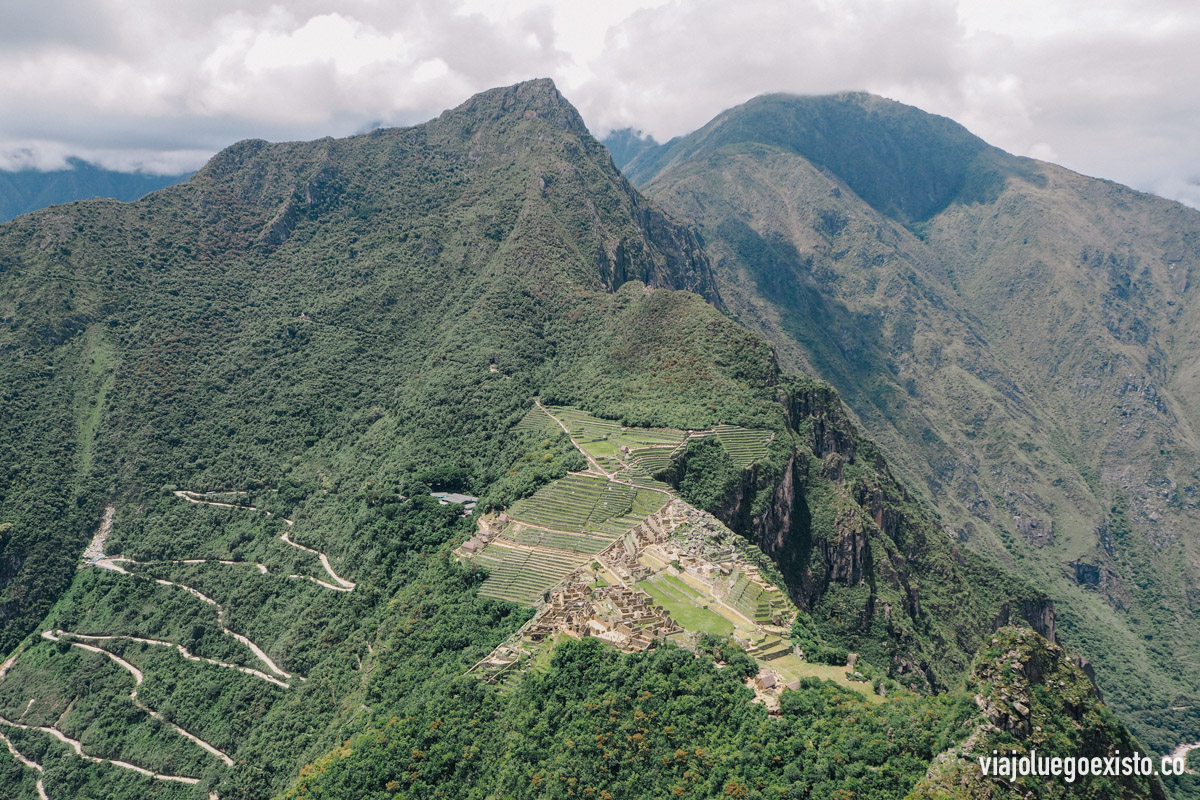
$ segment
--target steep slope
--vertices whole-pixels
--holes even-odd
[[[633,190],[550,81],[534,81],[484,93],[422,126],[305,143],[242,142],[223,151],[189,181],[132,204],[93,201],[36,212],[0,226],[0,464],[5,662],[0,673],[3,794],[31,798],[265,798],[286,790],[341,796],[475,797],[544,795],[546,779],[585,796],[735,795],[758,783],[821,794],[869,782],[879,797],[901,797],[954,740],[963,709],[957,683],[995,626],[1022,619],[1051,635],[1053,606],[1022,581],[957,548],[852,424],[829,387],[781,371],[769,343],[727,318],[699,238]],[[653,651],[630,657],[586,643],[545,649],[527,687],[488,687],[470,670],[517,632],[531,611],[482,593],[488,576],[451,557],[485,513],[503,514],[589,464],[562,429],[521,427],[537,397],[625,424],[711,432],[708,443],[671,455],[680,494],[714,510],[776,558],[790,595],[808,614],[797,633],[863,659],[843,681],[865,683],[861,695],[809,681],[786,701],[794,727],[777,759],[755,756],[773,732],[771,717],[743,684],[755,662],[724,639],[656,640]],[[753,432],[768,452],[741,468],[720,434],[734,426]],[[819,731],[825,756],[847,768],[787,770]],[[432,497],[431,489],[478,495],[474,513]],[[904,739],[893,748],[863,741],[854,716],[860,709],[882,741]],[[773,624],[773,652],[787,654],[788,619]],[[627,511],[614,501],[601,522]]]
[[[48,206],[95,198],[110,198],[123,201],[137,200],[149,193],[185,181],[191,173],[172,175],[154,175],[107,170],[73,158],[67,169],[48,171],[29,170],[11,171],[0,171],[0,223]]]
[[[639,154],[626,171],[666,208],[701,225],[724,301],[735,318],[773,341],[787,367],[808,367],[832,383],[905,474],[924,487],[958,537],[976,548],[1002,554],[1057,599],[1063,636],[1095,661],[1102,688],[1130,720],[1149,719],[1151,710],[1190,704],[1200,681],[1200,628],[1197,623],[1198,537],[1194,382],[1197,356],[1192,272],[1200,261],[1200,215],[1179,205],[994,149],[949,120],[867,94],[822,97],[766,96],[720,115],[698,132]],[[1192,740],[1199,731],[1178,728],[1171,733]]]

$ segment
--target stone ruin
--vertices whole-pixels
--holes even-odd
[[[655,605],[646,593],[620,586],[593,587],[573,582],[554,591],[542,610],[525,631],[525,637],[533,642],[540,642],[559,632],[576,638],[595,637],[607,642],[626,652],[646,651],[655,641],[683,631],[667,613]]]

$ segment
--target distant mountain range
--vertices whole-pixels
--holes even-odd
[[[698,223],[723,301],[734,318],[772,341],[785,368],[810,370],[833,384],[889,456],[940,510],[947,530],[968,548],[989,552],[1048,590],[1058,605],[1060,634],[1094,661],[1108,700],[1145,728],[1180,728],[1200,740],[1200,719],[1181,709],[1200,701],[1200,458],[1200,213],[1176,203],[995,149],[953,121],[866,93],[816,97],[767,95],[722,113],[695,133],[639,150],[623,168],[633,182],[675,216]],[[632,153],[627,133],[615,142],[622,154]]]
[[[95,198],[108,198],[123,201],[136,201],[150,192],[185,181],[191,173],[172,175],[154,175],[134,172],[130,173],[104,169],[78,159],[69,159],[69,168],[49,171],[30,170],[14,171],[0,171],[0,223],[23,214],[53,205]]]

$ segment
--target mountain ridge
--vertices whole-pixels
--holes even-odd
[[[548,80],[488,91],[424,125],[306,143],[239,142],[189,181],[133,204],[95,202],[42,210],[0,227],[0,389],[4,405],[0,494],[6,649],[16,653],[0,683],[0,726],[20,757],[4,780],[27,797],[263,798],[276,795],[534,797],[553,791],[632,797],[747,795],[753,790],[829,797],[839,790],[903,797],[976,712],[961,685],[975,649],[996,629],[1021,617],[1053,636],[1052,604],[1035,586],[956,546],[929,507],[907,491],[826,384],[782,370],[769,343],[713,307],[723,299],[701,237],[633,189]],[[664,456],[671,490],[692,507],[711,510],[779,559],[784,587],[807,612],[727,638],[694,626],[715,613],[686,599],[689,583],[674,584],[691,629],[638,654],[552,636],[514,686],[493,686],[469,671],[520,632],[532,610],[480,594],[488,576],[453,557],[484,516],[515,508],[591,464],[563,427],[522,426],[538,398],[568,407],[605,430],[711,431]],[[795,659],[803,677],[777,696],[779,716],[755,701],[773,679],[747,650]],[[747,462],[722,429],[748,430],[763,447]],[[112,521],[95,562],[76,560],[101,519]],[[1124,728],[1102,720],[1091,739],[1098,748],[1120,739]],[[433,492],[476,496],[475,510],[440,502]],[[616,443],[605,435],[588,442],[603,459],[617,459]],[[793,647],[830,662],[799,662]]]
[[[107,170],[84,161],[72,158],[65,169],[43,171],[30,169],[11,171],[0,170],[0,223],[44,207],[93,198],[106,197],[126,202],[139,199],[146,194],[186,180],[192,173],[163,175]]]
[[[646,193],[701,228],[732,316],[774,342],[785,366],[807,368],[832,383],[898,466],[937,504],[958,540],[1000,558],[1049,590],[1058,602],[1061,634],[1095,662],[1101,686],[1128,720],[1154,720],[1184,736],[1195,727],[1166,711],[1193,695],[1200,653],[1193,652],[1198,521],[1192,499],[1195,489],[1195,352],[1193,272],[1200,267],[1200,214],[1176,203],[991,148],[955,124],[892,101],[852,94],[826,97],[768,96],[723,113],[698,131],[638,155],[626,169]],[[905,131],[947,133],[952,157],[938,155],[940,133],[910,148]],[[861,165],[875,167],[886,155],[895,162],[864,178]],[[934,186],[922,199],[910,193],[911,186]],[[1150,681],[1129,682],[1130,664]]]

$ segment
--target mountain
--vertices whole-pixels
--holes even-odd
[[[185,181],[191,173],[172,175],[156,175],[107,170],[78,159],[69,159],[69,168],[49,171],[30,170],[0,171],[0,223],[48,206],[95,198],[109,198],[124,201],[137,200],[149,193]]]
[[[1051,657],[1054,677],[1072,683],[1067,705],[1034,680],[1027,707],[1063,743],[1095,756],[1133,741],[1055,647],[1055,605],[1026,579],[951,540],[929,506],[907,488],[826,383],[781,367],[770,342],[732,321],[700,235],[634,190],[549,80],[486,91],[424,125],[305,143],[238,142],[185,182],[129,204],[98,200],[39,210],[0,227],[0,610],[5,658],[0,673],[3,795],[20,798],[515,797],[905,796],[950,751],[971,757],[990,718],[980,657],[1030,675]],[[1070,790],[1089,797],[1154,797],[1160,786],[1149,778],[1117,785],[1096,777]],[[1005,734],[1042,741],[1019,725]]]
[[[970,550],[991,553],[1049,592],[1056,602],[1060,637],[1092,660],[1105,696],[1145,738],[1194,742],[1200,731],[1191,712],[1200,684],[1200,509],[1195,378],[1198,373],[1195,273],[1200,265],[1200,213],[1169,201],[999,151],[950,120],[869,94],[852,93],[821,97],[766,95],[723,113],[694,133],[642,152],[624,168],[632,180],[671,213],[700,225],[722,299],[732,316],[774,343],[784,368],[808,370],[832,383],[904,476],[937,506],[951,535]]]
[[[651,136],[633,128],[627,128],[611,131],[603,140],[604,145],[609,151],[617,167],[623,169],[635,158],[646,150],[656,148],[659,143]]]

